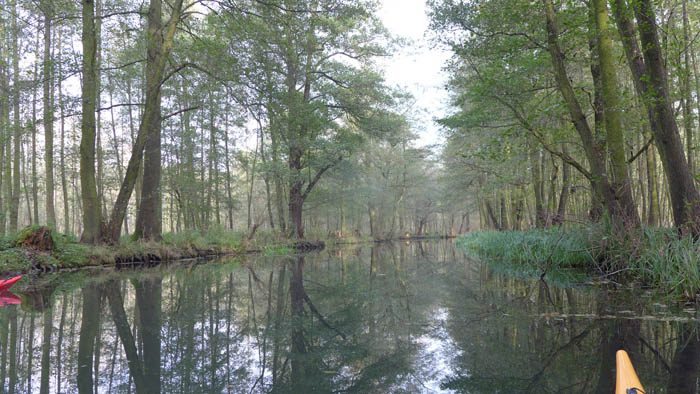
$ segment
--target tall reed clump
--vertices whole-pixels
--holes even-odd
[[[644,247],[637,249],[636,253],[627,255],[630,271],[645,284],[660,290],[664,293],[677,298],[695,299],[700,290],[700,241],[688,236],[682,236],[670,229],[648,228],[644,231]]]
[[[507,264],[522,265],[532,265],[544,270],[551,268],[568,268],[572,267],[585,268],[590,268],[597,258],[592,247],[590,233],[583,228],[574,230],[556,228],[522,231],[498,232],[492,231],[471,233],[457,240],[458,248],[473,256]]]
[[[700,292],[700,239],[681,235],[673,229],[657,228],[643,228],[620,231],[603,223],[581,227],[556,228],[506,232],[480,232],[468,234],[458,240],[458,247],[470,255],[496,263],[520,267],[533,267],[542,272],[558,268],[576,267],[603,274],[621,283],[635,282],[641,285],[653,288],[670,297],[680,299],[695,299]]]

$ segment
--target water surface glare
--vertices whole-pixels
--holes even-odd
[[[249,257],[245,264],[220,261],[197,265],[174,265],[123,272],[87,271],[43,277],[15,287],[23,305],[0,307],[0,379],[4,392],[91,393],[515,393],[612,393],[614,385],[614,353],[619,347],[628,349],[647,392],[697,392],[700,351],[696,308],[673,309],[638,292],[611,291],[599,286],[556,286],[496,273],[485,265],[465,257],[450,241],[370,245],[290,257]]]

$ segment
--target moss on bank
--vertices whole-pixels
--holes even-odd
[[[637,282],[675,298],[694,299],[700,294],[700,240],[681,236],[671,229],[659,228],[646,228],[622,235],[603,226],[592,225],[565,228],[504,232],[481,232],[471,233],[458,239],[457,246],[468,254],[496,264],[517,267],[528,267],[539,272],[564,268],[579,268],[591,274],[604,274],[624,283]]]

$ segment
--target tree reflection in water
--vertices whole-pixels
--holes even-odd
[[[651,302],[643,303],[637,295],[586,287],[561,288],[497,274],[477,262],[466,259],[448,242],[391,244],[281,258],[258,257],[242,265],[224,261],[190,267],[159,267],[144,271],[104,274],[89,280],[82,274],[61,277],[44,293],[20,294],[23,298],[39,300],[0,309],[0,381],[4,392],[129,393],[353,392],[358,393],[412,392],[557,392],[610,393],[614,384],[614,352],[621,347],[627,348],[649,392],[696,393],[700,357],[697,322],[681,312],[671,313]]]

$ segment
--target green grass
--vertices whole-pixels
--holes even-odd
[[[506,232],[480,232],[472,233],[458,239],[457,246],[467,254],[484,260],[501,271],[515,276],[536,277],[546,269],[548,279],[564,269],[577,268],[594,275],[613,275],[619,283],[635,282],[655,289],[662,294],[678,299],[695,299],[700,292],[700,240],[682,236],[672,229],[660,228],[645,228],[628,232],[619,232],[603,225]]]
[[[457,244],[460,249],[475,257],[483,258],[513,265],[528,265],[557,268],[587,267],[594,263],[597,256],[592,252],[590,236],[576,229],[563,230],[558,228],[553,229],[504,232],[496,232],[492,231],[471,233],[458,239]]]
[[[700,241],[696,240],[691,237],[684,237],[672,230],[655,228],[644,230],[644,243],[642,247],[632,247],[615,257],[619,260],[628,260],[630,269],[636,278],[647,284],[659,289],[664,293],[679,298],[694,299],[700,291]]]

